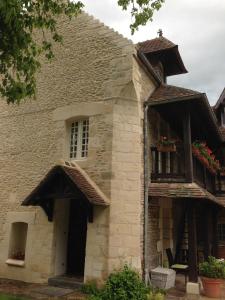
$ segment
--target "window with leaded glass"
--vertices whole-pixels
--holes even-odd
[[[88,153],[88,149],[89,129],[89,121],[88,119],[84,119],[82,120],[78,120],[71,123],[70,134],[70,158],[75,159],[81,159],[87,157]]]

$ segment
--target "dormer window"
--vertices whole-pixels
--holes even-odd
[[[87,157],[88,153],[88,149],[89,131],[89,120],[87,119],[83,119],[81,120],[77,120],[71,123],[70,132],[70,158],[73,159],[83,159]]]

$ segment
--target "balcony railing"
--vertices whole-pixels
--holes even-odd
[[[151,180],[157,182],[185,182],[184,161],[184,151],[183,147],[177,147],[177,151],[175,152],[158,152],[157,147],[153,147],[152,146],[151,151],[152,160],[151,161],[152,165]]]
[[[215,193],[215,181],[216,177],[215,174],[210,173],[210,172],[197,158],[193,156],[193,169],[194,181],[207,190],[212,193]]]
[[[186,182],[185,169],[184,162],[185,164],[185,159],[184,150],[183,146],[177,146],[176,152],[159,152],[156,147],[151,147],[151,178],[152,182]],[[215,181],[216,175],[211,173],[197,158],[193,156],[193,177],[195,182],[210,192],[215,194]]]

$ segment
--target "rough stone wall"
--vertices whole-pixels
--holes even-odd
[[[172,213],[172,198],[149,198],[149,205],[148,236],[148,255],[147,259],[149,271],[154,268],[160,265],[163,266],[168,266],[167,256],[165,250],[170,247],[173,252],[174,244],[174,234],[173,225],[174,217]]]
[[[160,234],[160,207],[158,199],[151,199],[151,197],[149,202],[148,223],[148,254],[147,252],[148,269],[150,270],[158,266],[160,261],[160,253],[157,248],[157,244],[160,240],[161,239]]]
[[[19,106],[8,106],[2,101],[0,105],[0,160],[1,164],[0,187],[0,276],[28,281],[43,282],[54,273],[56,241],[54,223],[50,223],[41,209],[32,207],[25,208],[20,206],[22,200],[28,195],[44,176],[49,169],[61,159],[67,160],[69,156],[68,145],[69,137],[68,133],[69,123],[73,118],[89,117],[89,150],[87,159],[78,162],[102,190],[112,200],[109,209],[94,207],[94,223],[88,223],[85,269],[85,280],[103,278],[111,271],[125,262],[129,262],[140,271],[143,252],[143,103],[155,88],[153,81],[142,69],[133,57],[135,49],[131,42],[86,14],[82,14],[75,21],[60,20],[59,30],[64,36],[64,46],[55,45],[56,58],[53,63],[44,62],[37,80],[37,100],[24,103]],[[9,266],[5,264],[8,254],[8,244],[11,222],[28,219],[28,232],[25,263],[25,268]],[[24,217],[25,211],[29,217]]]
[[[53,267],[54,255],[54,223],[49,223],[45,215],[40,208],[29,207],[25,208],[20,206],[21,202],[39,182],[50,168],[61,159],[68,159],[68,152],[65,145],[68,134],[68,120],[74,117],[90,116],[90,132],[89,155],[87,159],[79,163],[106,194],[110,198],[112,192],[117,189],[117,186],[111,187],[111,180],[114,176],[115,170],[112,166],[112,153],[113,123],[116,118],[113,114],[113,106],[120,92],[132,76],[132,60],[128,58],[133,50],[132,43],[86,14],[83,14],[71,23],[66,20],[60,20],[60,30],[64,36],[64,46],[55,46],[56,58],[52,64],[44,62],[37,81],[38,92],[36,101],[29,101],[18,106],[7,106],[2,100],[0,104],[0,160],[1,164],[0,185],[0,276],[28,281],[45,282],[49,276],[54,273]],[[93,247],[93,241],[95,240],[96,254],[91,256],[91,250],[87,248],[87,277],[99,277],[107,272],[107,260],[102,258],[102,249],[106,254],[108,250],[108,210],[99,211],[96,207],[94,214],[94,224],[89,224],[87,236],[87,247]],[[25,264],[25,268],[19,268],[5,265],[8,254],[8,241],[11,223],[18,217],[19,212],[26,212],[33,215],[33,220],[28,227],[28,235]],[[136,125],[125,125],[135,131],[139,130]],[[94,240],[93,233],[100,232],[99,239]],[[10,212],[15,212],[14,217],[9,217]],[[131,109],[126,105],[126,111]],[[122,131],[127,132],[123,126]]]

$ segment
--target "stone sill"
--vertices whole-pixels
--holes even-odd
[[[9,259],[7,259],[6,262],[7,265],[20,267],[24,267],[25,265],[25,264],[24,260]]]

